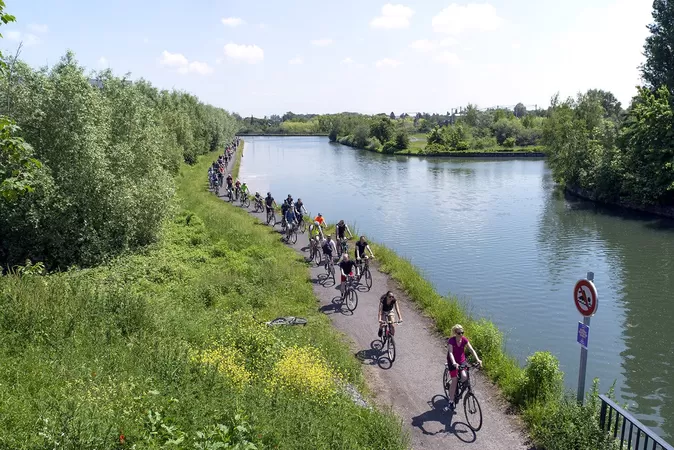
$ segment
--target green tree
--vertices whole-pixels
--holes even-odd
[[[42,168],[42,163],[34,157],[33,148],[19,136],[20,130],[8,117],[0,116],[0,197],[10,203],[14,203],[22,195],[33,192],[35,180]]]
[[[518,103],[514,108],[513,114],[514,112],[515,117],[520,118],[520,119],[526,116],[527,112],[527,110],[524,104],[522,103]]]
[[[655,92],[643,88],[639,90],[639,94],[635,99],[629,113],[621,139],[624,155],[624,161],[626,170],[625,183],[626,190],[634,200],[646,204],[656,203],[669,205],[674,204],[674,138],[674,118],[669,90],[664,85]]]
[[[674,93],[674,65],[671,64],[674,59],[674,1],[670,0],[654,0],[652,16],[655,22],[647,26],[652,34],[646,38],[644,49],[644,54],[646,57],[646,61],[641,68],[643,77],[650,89],[656,90],[662,86],[666,86],[670,93]]]
[[[364,124],[360,124],[354,129],[353,134],[353,142],[355,146],[361,148],[365,148],[368,143],[369,133],[368,127]]]
[[[370,129],[370,135],[376,138],[383,144],[387,142],[392,139],[395,129],[394,125],[391,120],[387,117],[382,117],[371,124]]]
[[[395,144],[397,149],[400,150],[404,150],[408,148],[410,143],[410,141],[408,133],[404,129],[397,132],[396,131],[395,140]]]

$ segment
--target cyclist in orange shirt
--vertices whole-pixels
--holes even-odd
[[[321,227],[325,228],[327,226],[323,217],[321,213],[319,213],[314,219],[312,224],[311,224],[309,229],[310,235],[311,237],[312,232],[318,231],[317,232],[321,237],[322,240],[323,238],[323,232],[321,228]]]

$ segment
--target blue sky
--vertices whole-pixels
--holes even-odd
[[[92,70],[110,67],[118,74],[131,73],[134,78],[144,77],[160,88],[177,88],[196,94],[201,100],[246,115],[351,111],[366,112],[443,112],[470,102],[482,107],[520,103],[546,106],[557,91],[564,97],[593,87],[610,90],[626,105],[640,80],[637,66],[643,61],[642,50],[653,3],[648,0],[572,0],[406,1],[390,3],[375,0],[307,1],[222,0],[183,2],[172,0],[123,0],[99,1],[7,0],[6,11],[17,16],[18,22],[2,28],[2,48],[11,53],[21,41],[25,42],[21,57],[35,67],[55,63],[69,48],[75,52],[81,64]]]

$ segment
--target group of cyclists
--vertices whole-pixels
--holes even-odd
[[[325,257],[325,264],[339,257],[340,283],[340,291],[343,299],[349,277],[360,276],[364,259],[375,256],[364,236],[360,236],[355,245],[355,261],[350,258],[347,250],[346,239],[354,237],[344,220],[340,220],[335,227],[337,243],[330,234],[324,233],[327,224],[322,214],[318,213],[309,224],[308,231],[309,245],[319,245]],[[455,406],[453,401],[459,374],[462,380],[466,380],[465,363],[465,349],[470,350],[479,366],[482,362],[464,334],[463,326],[457,324],[452,329],[452,337],[447,340],[448,347],[447,360],[451,381],[449,404],[443,410],[448,411],[454,410]],[[227,182],[227,194],[237,199],[248,198],[249,192],[246,182],[233,181],[231,174],[226,174],[228,165],[239,145],[238,136],[213,163],[208,172],[211,188],[219,194],[219,188],[223,186],[223,181]],[[297,231],[305,216],[309,215],[300,197],[295,202],[289,193],[281,204],[281,224],[284,229],[291,231]],[[379,327],[378,334],[380,338],[386,326],[386,319],[396,311],[399,323],[403,323],[398,300],[392,291],[387,291],[379,300],[377,319]],[[257,210],[264,210],[269,222],[274,215],[274,208],[279,207],[269,191],[264,199],[257,191],[253,197]]]

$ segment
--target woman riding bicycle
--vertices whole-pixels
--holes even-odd
[[[339,240],[341,240],[345,239],[346,231],[347,233],[348,231],[349,237],[354,237],[353,236],[351,232],[346,224],[344,220],[340,220],[336,226],[337,236]]]
[[[471,351],[478,365],[481,365],[482,363],[469,341],[464,335],[464,328],[459,324],[452,326],[452,337],[448,339],[448,347],[447,360],[450,370],[451,381],[450,386],[450,393],[449,404],[444,408],[444,412],[455,409],[454,398],[456,393],[458,373],[460,365],[464,364],[466,360],[465,351],[466,346]],[[467,377],[466,371],[461,369],[461,380],[465,381]]]
[[[378,335],[380,337],[382,336],[384,327],[386,326],[386,321],[388,316],[393,314],[394,307],[400,323],[403,321],[397,300],[390,290],[380,297],[380,301],[377,318],[379,326]],[[391,332],[395,334],[395,325],[393,325]]]

